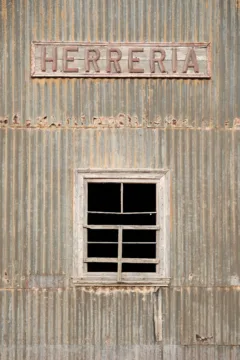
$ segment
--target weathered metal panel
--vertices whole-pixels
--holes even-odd
[[[239,246],[238,242],[239,226],[239,178],[240,132],[232,130],[199,130],[107,129],[103,130],[37,129],[16,129],[6,128],[1,130],[1,164],[2,168],[1,217],[3,229],[1,234],[3,259],[1,263],[2,273],[2,284],[7,287],[24,286],[27,275],[66,275],[67,279],[71,271],[72,252],[73,194],[73,176],[75,168],[170,168],[172,181],[171,260],[171,285],[202,286],[218,286],[239,285]]]
[[[62,0],[36,1],[0,0],[0,164],[1,168],[0,217],[1,221],[0,246],[0,359],[123,359],[236,360],[240,358],[239,288],[240,284],[240,160],[240,111],[238,74],[240,70],[238,37],[240,12],[236,0],[188,1],[126,0],[112,1],[108,0],[70,1]],[[73,249],[73,176],[75,168],[168,168],[171,172],[171,283],[169,288],[157,292],[153,289],[82,289],[71,287]],[[212,80],[106,79],[30,79],[30,45],[33,40],[40,41],[183,42],[212,42]]]
[[[5,95],[0,97],[0,115],[3,121],[33,124],[39,123],[42,118],[47,117],[49,125],[54,122],[64,124],[68,122],[81,124],[81,116],[85,116],[88,124],[94,116],[116,116],[121,113],[136,115],[141,124],[145,118],[150,122],[160,117],[163,122],[173,119],[180,122],[187,121],[192,127],[200,127],[204,121],[210,126],[222,126],[226,123],[232,126],[235,118],[239,117],[240,105],[238,100],[239,86],[237,75],[240,71],[238,38],[240,13],[235,0],[224,1],[220,0],[204,1],[193,0],[182,3],[178,1],[136,0],[131,1],[91,0],[87,2],[74,0],[54,0],[37,2],[13,0],[1,0],[0,5],[1,20],[0,29],[0,54],[1,78],[0,83],[1,93]],[[212,49],[212,80],[166,80],[159,81],[152,79],[93,80],[87,79],[35,79],[30,82],[30,55],[31,41],[50,41],[55,41],[122,42],[210,42]]]
[[[56,129],[18,129],[6,128],[1,130],[1,164],[2,168],[1,215],[3,230],[1,234],[2,253],[1,262],[1,286],[6,291],[1,290],[2,358],[22,359],[37,356],[41,359],[48,358],[75,358],[80,351],[83,359],[111,358],[142,359],[148,355],[150,359],[169,358],[176,355],[180,359],[209,359],[213,356],[237,359],[240,329],[238,312],[239,304],[239,246],[238,242],[240,209],[239,204],[240,185],[239,178],[240,132],[235,130],[131,129]],[[103,290],[82,292],[69,287],[72,268],[73,177],[75,168],[139,168],[149,166],[156,168],[169,168],[172,174],[171,267],[171,289],[162,290],[162,310],[157,307],[158,317],[154,316],[154,292]],[[162,342],[158,342],[155,336],[156,321],[162,313]],[[114,334],[106,344],[102,337],[106,332]]]
[[[65,289],[40,290],[36,289],[24,291],[0,291],[1,318],[3,326],[3,330],[0,340],[1,344],[0,351],[1,358],[6,359],[94,359],[143,359],[147,356],[151,359],[161,359],[161,345],[155,343],[153,316],[153,307],[155,294],[150,290],[134,291],[130,289],[124,290],[83,290]]]
[[[224,346],[238,346],[240,342],[239,336],[240,334],[239,308],[240,294],[240,287],[195,287],[175,287],[171,289],[162,289],[163,317],[163,335],[164,343],[169,345],[172,344],[186,346],[191,346],[195,345],[206,347],[210,345]]]
[[[16,290],[0,291],[1,323],[2,330],[0,340],[0,354],[2,359],[30,359],[34,358],[45,359],[117,359],[162,359],[197,360],[208,359],[229,359],[238,360],[240,355],[239,340],[239,316],[233,314],[229,319],[226,314],[230,314],[233,307],[239,307],[239,291],[219,288],[198,288],[178,289],[164,289],[163,294],[154,292],[150,289],[80,289],[48,289]],[[160,295],[163,299],[163,342],[159,342],[156,336],[154,313],[154,303]],[[196,341],[196,334],[206,340]],[[193,339],[183,337],[187,333]],[[207,317],[210,310],[210,318]],[[216,304],[216,308],[211,305]]]

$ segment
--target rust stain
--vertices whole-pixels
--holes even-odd
[[[9,124],[8,123],[8,117],[6,116],[0,116],[0,126],[3,125]]]
[[[119,113],[116,117],[109,117],[99,116],[101,117],[94,116],[92,120],[93,122],[93,126],[100,127],[104,126],[111,127],[137,127],[139,126],[139,122],[137,116],[132,116],[132,117],[128,114]]]
[[[197,334],[196,333],[196,338],[197,342],[205,343],[206,344],[209,340],[213,339],[213,336],[211,336],[203,337]]]
[[[14,115],[12,120],[13,124],[17,125],[21,123],[20,122],[19,115],[18,114],[14,114]]]
[[[2,6],[1,11],[2,21],[7,21],[7,4],[6,0],[3,0],[2,2]]]

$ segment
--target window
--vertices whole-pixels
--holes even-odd
[[[169,171],[131,170],[120,170],[110,171],[94,170],[88,171],[80,169],[76,171],[75,186],[74,233],[74,256],[73,283],[78,284],[129,284],[133,285],[148,284],[168,285],[169,281]]]

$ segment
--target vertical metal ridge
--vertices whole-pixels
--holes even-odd
[[[200,263],[199,271],[201,275],[201,280],[202,284],[206,284],[206,245],[207,247],[206,240],[207,242],[206,235],[206,226],[205,222],[206,218],[206,191],[205,184],[206,180],[205,167],[205,159],[206,155],[203,149],[206,147],[205,143],[206,133],[202,132],[200,136],[200,142],[199,146],[200,150],[199,155],[199,178],[200,212],[200,222],[199,226],[200,230],[199,247]]]
[[[7,258],[7,216],[7,185],[8,181],[7,180],[8,171],[7,154],[8,156],[7,149],[7,142],[8,138],[7,138],[6,134],[8,130],[6,130],[1,132],[1,140],[0,144],[1,148],[1,169],[2,179],[1,184],[2,182],[1,193],[1,214],[2,224],[1,228],[2,230],[0,235],[2,238],[2,246],[0,266],[1,272],[1,278],[0,282],[2,287],[6,286],[8,281],[7,271],[8,273],[7,266],[8,263]]]
[[[232,267],[232,271],[235,275],[237,280],[240,268],[240,254],[239,250],[240,245],[239,244],[237,235],[239,230],[239,224],[240,208],[239,204],[240,190],[240,171],[238,170],[240,151],[239,145],[240,137],[238,133],[234,133],[233,132],[231,141],[232,141],[231,167],[232,171],[232,186],[230,187],[231,191],[231,195],[232,213],[231,215],[233,232],[232,243],[232,248],[237,250],[233,252]],[[238,193],[238,198],[236,197]]]
[[[214,167],[215,150],[214,143],[214,134],[210,131],[208,139],[208,146],[209,150],[208,154],[206,158],[207,168],[207,185],[208,193],[207,200],[208,198],[207,206],[206,211],[207,209],[206,224],[206,230],[209,229],[209,233],[207,243],[207,253],[214,254],[215,245],[215,241],[212,223],[211,218],[215,221],[216,217],[214,206],[214,199],[213,195],[214,181],[213,171]],[[206,283],[212,286],[215,282],[215,270],[214,272],[215,266],[215,260],[213,255],[210,259],[207,259],[208,268],[207,269],[207,279]]]
[[[190,170],[193,167],[190,167],[191,156],[190,155],[192,150],[190,147],[189,131],[187,129],[183,135],[185,135],[183,139],[183,143],[184,147],[183,152],[183,165],[184,177],[183,186],[184,206],[183,213],[184,211],[183,231],[185,234],[185,249],[184,254],[189,254],[184,260],[183,265],[184,263],[184,272],[186,277],[185,281],[189,282],[189,277],[191,277],[192,271],[192,265],[191,242],[191,235],[192,213],[187,204],[193,204],[191,197],[192,193],[191,188],[192,183],[191,179]]]

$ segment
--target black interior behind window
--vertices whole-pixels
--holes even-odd
[[[156,230],[144,229],[144,226],[156,226],[156,184],[132,183],[96,183],[92,182],[88,184],[88,207],[87,226],[95,226],[87,229],[88,235],[87,258],[110,258],[115,259],[116,263],[100,262],[92,262],[87,265],[88,272],[118,272],[118,263],[122,263],[122,272],[156,272],[156,264],[148,263],[134,263],[134,259],[148,259],[151,263],[151,260],[156,258]],[[124,226],[138,226],[138,230],[128,230]],[[133,259],[133,263],[124,263],[124,258]],[[104,226],[116,226],[116,229],[100,228]],[[121,249],[120,258],[119,257],[119,245]]]
[[[119,212],[120,210],[120,184],[118,183],[88,183],[88,211],[114,212]]]
[[[156,212],[156,184],[129,184],[125,183],[127,184],[123,184],[123,206],[124,212]]]

